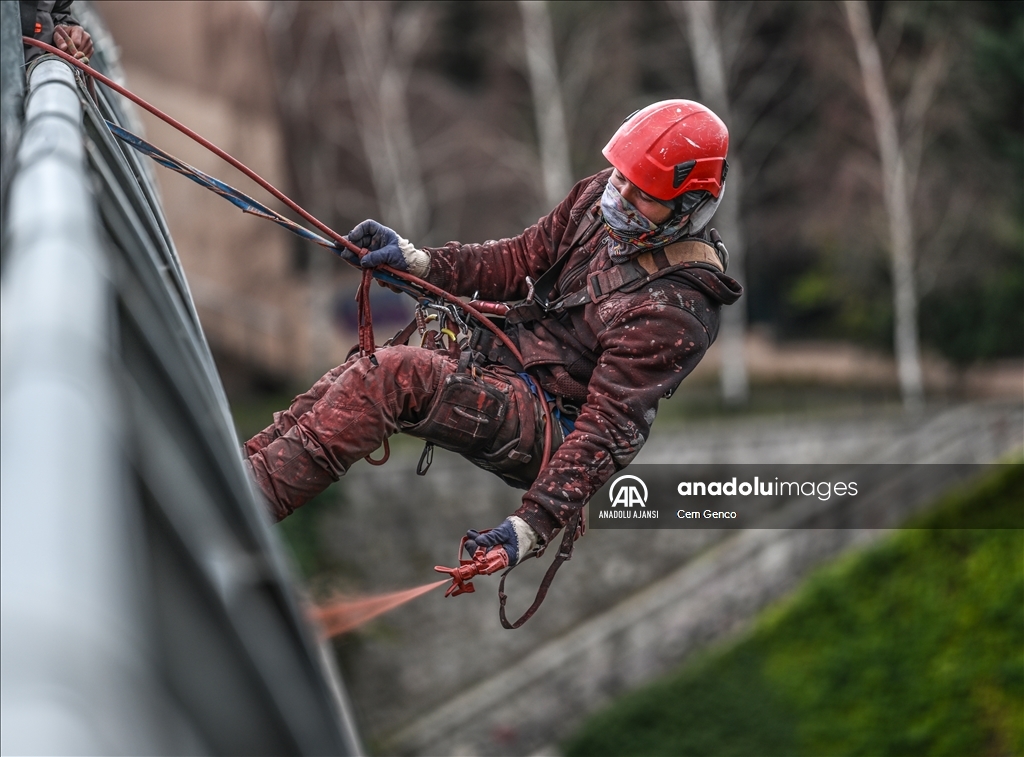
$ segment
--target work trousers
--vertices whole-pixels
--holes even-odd
[[[265,497],[274,520],[281,520],[341,477],[354,463],[376,451],[390,435],[402,431],[463,455],[478,466],[490,470],[514,486],[527,488],[539,471],[544,439],[544,409],[525,379],[500,364],[482,367],[464,360],[462,365],[447,351],[405,346],[379,348],[372,356],[355,356],[323,376],[305,393],[295,398],[288,409],[275,414],[273,423],[243,445],[255,481]],[[553,433],[553,445],[561,441],[561,434]]]

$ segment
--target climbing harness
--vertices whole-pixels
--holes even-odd
[[[272,221],[288,231],[331,251],[359,267],[341,253],[343,249],[360,260],[367,252],[319,220],[250,168],[199,134],[79,59],[39,40],[23,36],[23,43],[59,57],[84,73],[90,95],[96,99],[93,81],[98,81],[176,129],[241,172],[326,236],[322,236],[289,219],[230,185],[185,163],[138,136],[110,121],[105,122],[113,135],[134,149],[219,195],[246,213]],[[479,324],[496,338],[521,365],[522,357],[516,345],[487,315],[502,316],[509,310],[505,304],[476,301],[468,303],[418,277],[389,266],[380,266],[373,268],[361,268],[362,276],[356,295],[358,318],[358,351],[372,360],[375,349],[369,291],[372,279],[412,296],[418,301],[415,321],[385,344],[404,343],[417,328],[424,347],[453,346],[468,347],[470,335],[481,331],[470,326],[469,320]],[[546,573],[533,604],[519,620],[510,625],[505,616],[504,578],[515,566],[509,567],[502,575],[499,587],[499,614],[504,628],[518,628],[532,616],[543,600],[558,567],[571,557],[574,542],[584,530],[581,514],[577,513],[566,527],[559,552]],[[549,394],[536,391],[532,377],[529,384],[543,407],[546,421],[541,468],[546,466],[550,458],[553,440],[553,423],[558,422],[565,429],[564,420],[558,409],[553,410]],[[494,558],[477,555],[471,561],[461,560],[461,571],[469,576],[495,572],[503,567]],[[445,596],[474,590],[471,585],[456,592],[455,583],[464,586],[467,579],[458,577],[460,569],[441,569],[453,575],[453,585]],[[388,460],[390,451],[386,438],[381,459],[364,458],[372,465],[381,465]],[[417,470],[429,466],[433,444],[427,444]],[[524,558],[538,557],[545,551],[542,547]],[[438,327],[437,332],[427,327],[435,320]]]

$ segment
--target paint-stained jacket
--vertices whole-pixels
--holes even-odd
[[[635,292],[619,291],[598,302],[589,302],[566,312],[548,329],[543,321],[510,329],[531,371],[548,390],[581,406],[574,428],[525,495],[517,513],[547,541],[615,473],[631,462],[647,439],[661,398],[675,389],[694,368],[718,334],[720,305],[735,302],[743,291],[735,280],[710,268],[696,265],[651,281]],[[442,248],[428,248],[432,258],[427,280],[455,294],[504,301],[524,299],[528,293],[527,277],[537,280],[588,226],[594,229],[569,257],[551,297],[574,292],[586,285],[587,275],[610,268],[605,227],[600,223],[599,202],[611,170],[607,170],[578,183],[559,206],[517,237],[478,244],[449,243]],[[559,326],[567,328],[585,346],[597,361],[580,360],[578,347],[569,346],[556,336]]]

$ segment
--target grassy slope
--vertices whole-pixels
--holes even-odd
[[[1013,529],[956,529],[967,511],[997,520],[1024,507],[1024,466],[1014,465],[946,498],[922,524],[931,528],[900,531],[882,543],[817,572],[794,596],[764,613],[750,634],[644,689],[633,692],[591,718],[563,747],[569,757],[608,755],[1024,755],[1024,531]]]

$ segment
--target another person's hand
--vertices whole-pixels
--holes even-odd
[[[363,221],[346,236],[350,242],[369,251],[359,262],[363,268],[373,268],[384,265],[422,277],[428,272],[430,259],[427,253],[414,247],[409,241],[399,236],[396,232],[374,220],[370,219]]]
[[[479,547],[487,549],[498,546],[502,547],[508,555],[510,567],[515,565],[535,550],[539,542],[539,536],[530,525],[517,516],[510,516],[497,527],[483,533],[473,530],[467,531],[466,549],[471,558]]]
[[[53,37],[53,43],[56,48],[72,55],[76,58],[84,59],[87,63],[94,53],[94,46],[91,36],[81,26],[72,26],[60,25],[55,27]]]

